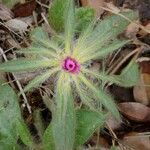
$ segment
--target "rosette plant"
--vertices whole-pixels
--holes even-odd
[[[111,95],[104,91],[101,82],[109,82],[117,84],[121,86],[132,86],[136,83],[138,76],[138,67],[136,63],[132,62],[122,71],[120,75],[108,75],[107,73],[98,71],[91,71],[89,63],[90,64],[93,60],[102,58],[106,56],[110,53],[121,47],[125,44],[129,42],[129,40],[119,40],[117,37],[118,34],[122,33],[127,26],[130,22],[122,17],[118,15],[113,15],[100,22],[92,21],[86,29],[79,35],[75,34],[75,23],[76,23],[74,15],[74,0],[68,0],[64,15],[65,20],[64,25],[64,32],[63,37],[61,33],[61,40],[54,40],[57,38],[49,37],[48,35],[41,27],[37,27],[32,31],[31,36],[32,43],[30,47],[18,51],[18,53],[31,54],[35,56],[35,57],[13,60],[0,64],[0,71],[7,72],[22,72],[39,69],[43,69],[43,73],[32,80],[29,83],[24,89],[24,92],[28,91],[33,88],[38,87],[42,83],[53,75],[56,79],[55,81],[54,96],[55,106],[52,118],[51,126],[53,138],[55,145],[55,150],[72,150],[75,144],[76,125],[77,123],[75,112],[74,103],[75,98],[78,96],[85,105],[90,109],[95,111],[99,111],[101,110],[98,106],[99,103],[103,105],[106,111],[110,112],[116,119],[120,119],[119,113],[115,103]],[[133,20],[137,18],[137,14],[131,10],[127,12],[122,12],[121,14],[130,19]],[[96,84],[91,78],[91,77],[96,79]],[[134,79],[131,78],[134,76]]]

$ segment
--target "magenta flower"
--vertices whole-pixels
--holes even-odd
[[[80,69],[80,64],[74,59],[70,57],[67,57],[63,62],[63,68],[64,70],[69,72],[72,73],[79,73]]]

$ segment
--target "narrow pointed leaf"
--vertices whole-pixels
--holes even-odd
[[[107,110],[111,112],[114,117],[118,120],[120,120],[120,115],[116,105],[111,96],[105,92],[105,91],[100,88],[96,88],[89,80],[88,81],[84,75],[80,74],[79,79],[80,77],[81,82],[83,82],[93,93],[93,97],[94,95],[96,100],[101,102]]]
[[[102,58],[109,54],[110,53],[111,53],[120,48],[124,45],[128,43],[130,41],[128,40],[122,40],[124,41],[118,40],[114,40],[113,42],[103,47],[96,52],[89,53],[89,56],[85,55],[87,57],[84,57],[84,54],[82,58],[81,57],[82,60],[80,61],[84,62],[87,61],[91,59],[97,59]]]
[[[43,145],[44,150],[55,150],[55,146],[53,136],[52,126],[50,123],[49,125],[45,131],[43,137],[42,144],[43,142],[42,146]]]
[[[32,147],[33,145],[33,140],[28,128],[27,127],[25,123],[21,120],[17,120],[17,131],[23,143],[28,146]]]
[[[80,84],[80,81],[74,76],[72,76],[72,78],[74,82],[78,95],[79,93],[80,98],[84,104],[90,108],[90,109],[95,110],[93,103],[93,98],[91,94],[92,93],[87,92],[89,91],[85,89],[84,90],[82,86],[84,85]]]
[[[14,52],[17,52],[15,53],[29,54],[43,55],[46,55],[55,57],[58,55],[54,52],[49,50],[50,49],[42,48],[43,47],[39,48],[35,47],[31,47],[29,48],[25,48]]]
[[[75,145],[77,146],[82,145],[92,136],[92,135],[97,129],[102,128],[106,120],[107,116],[107,115],[102,112],[98,112],[84,109],[80,109],[76,111],[77,119],[76,137],[76,139]]]
[[[61,73],[57,82],[56,93],[56,106],[55,111],[53,114],[52,128],[53,132],[53,136],[55,144],[55,149],[58,150],[73,150],[75,133],[75,125],[76,119],[75,115],[73,99],[70,83],[70,78],[69,74],[63,73]]]
[[[101,72],[94,72],[88,69],[82,68],[82,72],[86,74],[88,74],[95,77],[96,78],[101,80],[105,82],[109,82],[114,83],[118,85],[121,85],[122,83],[122,82],[118,75],[109,75],[105,73]]]
[[[71,46],[74,34],[74,29],[75,31],[74,27],[75,21],[75,17],[74,10],[75,12],[74,8],[75,10],[74,5],[74,0],[68,0],[67,5],[65,12],[65,49],[66,53],[70,54],[71,50]]]
[[[117,37],[117,35],[124,31],[127,26],[130,22],[122,17],[117,15],[113,15],[109,17],[100,22],[89,35],[82,43],[78,43],[77,48],[78,46],[78,51],[81,52],[82,54],[83,50],[85,52],[93,52],[99,50],[111,40]],[[133,20],[137,19],[138,16],[136,12],[132,11],[127,11],[129,12],[122,12],[121,14],[130,19]],[[79,54],[80,57],[80,53]],[[79,39],[80,41],[80,38]]]
[[[31,60],[23,59],[19,59],[17,60],[13,60],[0,64],[0,71],[3,72],[1,71],[6,72],[15,72],[22,71],[20,72],[31,70],[37,69],[38,68],[49,67],[53,66],[54,61],[50,60]]]
[[[24,88],[24,92],[31,90],[30,89],[38,87],[40,84],[47,80],[50,76],[60,70],[58,69],[60,68],[54,68],[56,69],[52,69],[44,73],[43,74],[36,77],[32,80],[30,81],[28,85]]]

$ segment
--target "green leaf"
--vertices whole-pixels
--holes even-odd
[[[9,85],[3,85],[4,82],[0,80],[0,148],[4,146],[11,147],[15,146],[17,141],[16,121],[16,120],[21,118],[21,114],[20,109],[18,104],[18,100],[17,96],[13,90]],[[8,143],[7,144],[7,145],[4,144]]]
[[[13,60],[0,64],[0,72],[17,72],[21,71],[22,72],[26,71],[33,70],[46,67],[51,67],[53,65],[54,61],[50,60],[42,60],[44,59],[40,60],[41,59],[35,60],[19,59],[17,60]]]
[[[11,8],[16,4],[21,1],[19,0],[2,0],[2,3],[9,7],[10,8]]]
[[[48,34],[40,27],[35,28],[34,30],[32,30],[31,34],[31,38],[33,42],[33,48],[35,43],[36,44],[38,45],[41,44],[41,47],[45,47],[49,49],[52,49],[56,51],[61,51],[60,47],[58,45],[54,40],[50,40]]]
[[[89,34],[88,38],[86,33],[85,35],[84,41],[81,42],[83,43],[77,43],[75,50],[79,51],[78,52],[78,55],[81,59],[83,56],[83,59],[89,56],[94,53],[98,52],[103,46],[107,44],[112,40],[114,40],[117,36],[118,34],[122,33],[130,22],[122,17],[118,15],[113,15],[109,17],[108,17],[102,21],[98,23],[98,24],[95,28],[94,27],[92,32],[91,30],[91,34]],[[137,19],[138,16],[136,12],[132,11],[127,11],[129,12],[122,12],[121,14],[130,19],[133,20]],[[80,38],[79,39],[80,41]]]
[[[48,16],[48,20],[50,24],[52,27],[53,28],[57,31],[60,32],[64,31],[64,14],[68,0],[53,0],[53,2],[50,8],[49,9]]]
[[[106,120],[107,115],[101,112],[99,112],[88,110],[80,109],[76,111],[77,116],[77,120],[76,137],[76,146],[78,146],[84,144],[92,135],[97,129],[102,128]]]
[[[28,47],[30,48],[25,48],[14,52],[17,52],[15,53],[29,54],[44,55],[42,56],[46,55],[44,56],[48,56],[51,57],[49,56],[53,57],[51,56],[56,57],[57,57],[57,54],[49,49],[48,49],[41,47],[42,48],[38,47]]]
[[[40,84],[47,80],[50,76],[60,70],[58,69],[60,68],[55,68],[50,70],[49,70],[41,75],[40,75],[36,77],[32,80],[30,81],[28,85],[24,88],[24,92],[31,90],[30,89],[38,87]]]
[[[31,147],[33,146],[33,140],[28,128],[27,127],[25,123],[20,119],[20,121],[18,118],[17,123],[17,131],[23,143],[28,146]]]
[[[107,43],[109,44],[101,48],[98,52],[94,53],[93,53],[81,61],[84,61],[82,62],[89,61],[91,59],[97,59],[102,58],[109,54],[110,53],[111,53],[120,48],[129,42],[129,40],[125,40],[121,41],[121,40],[116,39],[110,43]]]
[[[76,8],[75,11],[76,24],[76,28],[77,32],[81,32],[81,31],[85,30],[86,26],[87,28],[88,26],[93,19],[94,19],[94,14],[95,16],[94,11],[92,8],[84,7],[79,7],[81,8]]]
[[[138,83],[140,76],[139,67],[137,63],[133,61],[131,61],[123,70],[119,76],[118,75],[119,80],[120,78],[121,84],[119,84],[125,87],[130,87],[138,84]]]
[[[97,102],[98,102],[98,101],[102,103],[107,110],[111,112],[114,117],[118,120],[120,120],[120,115],[116,105],[113,100],[112,96],[111,96],[105,92],[102,88],[98,88],[93,85],[83,74],[80,74],[79,77],[80,81],[88,87],[91,92],[92,94],[93,92],[93,99],[94,97]]]
[[[67,3],[67,4],[65,12],[65,52],[68,54],[72,53],[71,52],[71,47],[73,40],[74,33],[75,27],[75,11],[74,0],[69,0]]]
[[[44,150],[55,150],[55,146],[53,136],[52,127],[50,123],[49,125],[45,131],[44,134],[42,142],[43,144],[42,143]]]
[[[53,136],[55,144],[55,149],[58,150],[73,150],[75,134],[75,127],[76,119],[75,115],[73,99],[71,87],[70,82],[70,75],[64,72],[59,75],[59,80],[58,78],[56,89],[56,107],[54,112],[53,113],[52,128],[53,132]]]

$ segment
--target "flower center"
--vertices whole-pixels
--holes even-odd
[[[72,73],[78,73],[80,70],[80,64],[74,59],[70,57],[68,57],[64,60],[63,64],[63,68],[64,70],[69,72]]]

